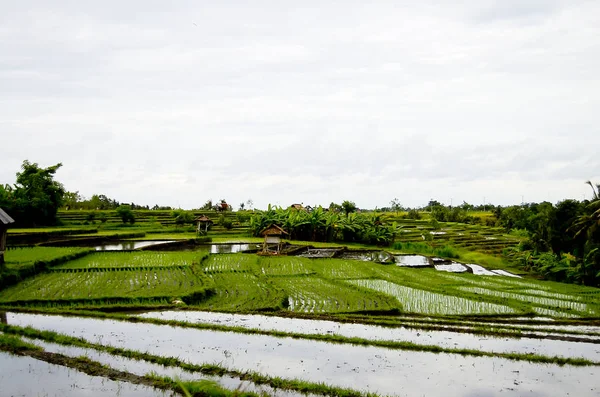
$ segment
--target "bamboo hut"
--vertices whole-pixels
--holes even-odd
[[[0,268],[4,267],[4,253],[6,248],[6,244],[7,230],[10,224],[15,222],[5,211],[0,208]]]
[[[261,231],[260,235],[264,237],[264,240],[262,254],[273,254],[277,255],[281,252],[282,244],[282,240],[283,236],[289,234],[280,227],[276,225],[272,224],[266,228]]]
[[[195,219],[197,223],[197,233],[200,234],[207,234],[208,228],[214,223],[210,218],[205,215],[202,215]]]

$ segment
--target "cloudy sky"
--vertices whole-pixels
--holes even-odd
[[[86,197],[99,192],[119,201],[196,208],[209,199],[226,199],[235,206],[251,198],[258,209],[270,203],[285,206],[295,202],[324,205],[349,199],[362,208],[386,207],[394,197],[407,206],[424,206],[432,198],[448,204],[460,202],[501,204],[592,197],[586,179],[600,184],[600,2],[596,0],[548,0],[376,1],[251,1],[1,1],[0,23],[0,183],[12,183],[24,159],[46,166],[63,162],[56,179]]]

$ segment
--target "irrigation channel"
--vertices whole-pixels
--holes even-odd
[[[84,339],[92,343],[147,352],[158,356],[173,357],[195,364],[215,364],[240,371],[256,371],[275,377],[292,378],[389,395],[426,396],[597,396],[600,392],[600,366],[580,366],[548,364],[538,364],[523,360],[395,349],[287,337],[235,332],[207,330],[176,326],[74,317],[17,313],[7,313],[6,320],[9,325],[30,326],[39,330],[49,330]],[[196,312],[155,312],[142,315],[147,317],[174,318],[190,322],[223,323],[249,328],[270,329],[318,334],[335,334],[373,339],[413,340],[417,343],[454,347],[468,347],[495,352],[531,352],[568,357],[585,357],[596,362],[600,361],[600,352],[596,343],[528,339],[478,337],[473,335],[443,331],[418,331],[401,328],[384,329],[380,327],[309,320]],[[61,351],[65,354],[81,355],[81,351],[46,345],[45,347]],[[236,383],[230,379],[219,381],[223,384]],[[145,371],[147,367],[133,371]],[[105,358],[112,364],[112,358]]]

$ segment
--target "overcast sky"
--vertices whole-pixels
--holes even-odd
[[[258,209],[270,203],[285,206],[296,202],[325,205],[349,199],[362,208],[386,207],[394,197],[407,206],[423,206],[429,201],[507,204],[592,196],[585,180],[600,181],[600,0],[548,0],[376,1],[254,1],[0,1],[0,183],[11,183],[25,158],[44,167],[63,162],[56,178],[70,191],[77,191],[86,198],[98,192],[122,202],[197,208],[207,200],[225,199],[235,207],[251,198]]]

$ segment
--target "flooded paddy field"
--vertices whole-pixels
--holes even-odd
[[[588,341],[551,340],[540,338],[515,337],[511,338],[506,336],[498,337],[459,332],[423,330],[417,328],[395,327],[385,327],[373,325],[344,323],[332,321],[286,318],[271,316],[188,311],[166,311],[140,314],[139,317],[181,321],[192,323],[216,324],[249,329],[269,330],[310,335],[339,335],[351,338],[360,338],[369,340],[406,341],[423,345],[432,345],[448,348],[472,349],[485,352],[508,353],[532,353],[559,357],[582,358],[600,362],[600,335],[589,336]],[[581,336],[577,334],[560,334],[565,339],[575,336]]]
[[[329,343],[320,341],[203,330],[152,324],[139,324],[97,319],[8,313],[6,321],[10,324],[24,326],[28,325],[41,330],[52,330],[101,344],[149,352],[163,356],[178,357],[191,363],[214,363],[241,370],[256,370],[274,376],[301,379],[389,395],[461,396],[469,395],[512,396],[565,395],[594,396],[599,392],[597,379],[600,375],[600,366],[573,367],[569,365],[541,364],[490,357],[479,357],[388,349],[379,347]]]
[[[239,378],[228,376],[217,376],[205,375],[201,373],[187,371],[175,366],[166,366],[110,354],[90,348],[67,346],[35,339],[26,338],[22,338],[25,342],[33,344],[43,348],[45,352],[58,353],[70,357],[85,357],[114,369],[141,376],[152,374],[159,376],[166,376],[172,379],[178,379],[184,381],[196,381],[203,380],[213,382],[228,390],[242,390],[248,392],[252,392],[277,397],[306,397],[311,395],[285,390],[275,389],[265,385],[257,385],[249,381],[240,380]],[[158,395],[163,396],[160,392]]]
[[[600,361],[600,291],[594,288],[517,278],[509,272],[418,255],[397,255],[378,250],[307,249],[304,256],[264,257],[250,253],[261,244],[195,244],[180,250],[166,248],[171,242],[157,240],[155,246],[135,245],[112,252],[80,248],[47,247],[13,250],[10,265],[16,268],[44,257],[52,258],[51,264],[25,279],[0,291],[0,302],[9,312],[0,314],[0,324],[55,331],[100,345],[133,350],[165,358],[172,357],[197,365],[212,364],[240,372],[253,371],[270,376],[324,384],[386,395],[447,396],[598,395],[597,381]],[[64,346],[38,340],[26,339],[49,351],[76,357],[82,355],[103,364],[141,376],[149,372],[184,380],[209,379],[232,391],[242,384],[244,389],[279,396],[296,396],[295,392],[260,386],[233,376],[220,376],[186,371],[176,365],[166,366],[116,356],[100,348]],[[155,310],[137,315],[109,314],[117,310]],[[99,310],[116,319],[100,319],[88,310]],[[55,312],[51,315],[19,313],[28,310]],[[77,309],[87,309],[86,317],[73,317]],[[58,316],[60,310],[71,310],[71,316]],[[174,319],[178,324],[158,324]],[[269,315],[220,313],[264,313]]]
[[[0,395],[4,396],[25,397],[36,396],[59,397],[78,397],[83,396],[96,397],[115,396],[150,397],[167,397],[173,394],[146,386],[133,384],[121,381],[115,381],[99,376],[91,376],[74,369],[59,365],[51,364],[29,357],[16,356],[0,351]]]

